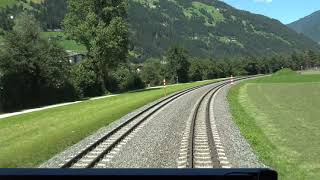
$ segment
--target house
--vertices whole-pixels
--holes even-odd
[[[142,65],[138,65],[136,71],[137,69],[137,73],[141,73],[139,72],[143,71],[144,66],[141,64]]]
[[[71,64],[76,64],[80,62],[84,59],[85,59],[86,55],[84,53],[80,53],[69,51],[67,51],[68,55],[69,61]]]

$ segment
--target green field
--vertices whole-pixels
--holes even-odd
[[[0,0],[0,9],[1,7],[10,6],[16,4],[18,1],[19,0]],[[40,3],[42,0],[27,0],[29,3],[31,1],[36,3]]]
[[[40,111],[12,117],[0,120],[0,168],[17,167],[34,167],[39,165],[61,151],[74,144],[93,133],[98,129],[105,126],[138,108],[144,105],[162,97],[164,93],[162,88],[147,91],[126,93],[121,95],[104,99],[83,102],[76,104]],[[205,84],[214,81],[200,82],[176,85],[167,87],[168,94],[198,85]]]
[[[320,177],[320,119],[320,75],[301,75],[289,74],[287,75],[275,75],[257,80],[253,80],[242,83],[230,90],[228,97],[232,113],[235,121],[240,128],[242,133],[249,141],[259,157],[265,164],[277,170],[280,175],[280,179],[316,179]]]
[[[66,50],[69,50],[79,52],[85,52],[86,50],[85,46],[82,45],[77,43],[73,40],[68,40],[63,32],[42,32],[41,35],[41,37],[48,39],[49,37],[54,38],[59,38],[60,35],[60,39],[57,40],[58,44]]]
[[[1,0],[0,3],[0,7],[10,6],[16,3],[18,1],[16,0]]]
[[[86,47],[81,44],[79,44],[73,40],[68,40],[64,34],[63,32],[42,32],[41,35],[42,38],[49,39],[49,37],[54,38],[56,38],[60,36],[60,39],[57,40],[57,42],[63,49],[78,52],[86,52]],[[0,36],[0,45],[3,41],[3,38],[4,37]]]

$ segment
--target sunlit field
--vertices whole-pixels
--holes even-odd
[[[233,88],[228,96],[230,103],[232,112],[235,120],[242,132],[249,141],[260,158],[266,165],[270,166],[278,171],[281,179],[317,179],[320,175],[320,123],[319,119],[320,115],[320,75],[303,75],[288,74],[284,75],[277,75],[243,83]]]

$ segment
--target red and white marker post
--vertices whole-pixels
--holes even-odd
[[[164,91],[164,95],[167,96],[166,87],[166,79],[163,80]]]
[[[234,79],[233,75],[231,75],[230,80],[230,84],[233,85],[234,83]]]

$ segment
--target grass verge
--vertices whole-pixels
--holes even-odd
[[[146,91],[126,93],[113,97],[91,101],[87,101],[76,104],[29,113],[0,120],[0,168],[17,168],[36,167],[56,154],[64,150],[68,147],[78,142],[93,133],[100,128],[105,126],[140,107],[161,98],[164,94],[163,89],[155,89]],[[199,85],[206,84],[213,81],[197,82],[167,87],[168,94]]]
[[[318,140],[320,137],[320,122],[318,118],[320,114],[318,110],[320,106],[320,75],[300,75],[292,74],[290,75],[277,75],[244,82],[231,89],[228,95],[228,99],[234,120],[239,127],[242,133],[252,146],[261,161],[265,164],[275,169],[279,172],[280,179],[317,179],[320,175],[320,144]]]

